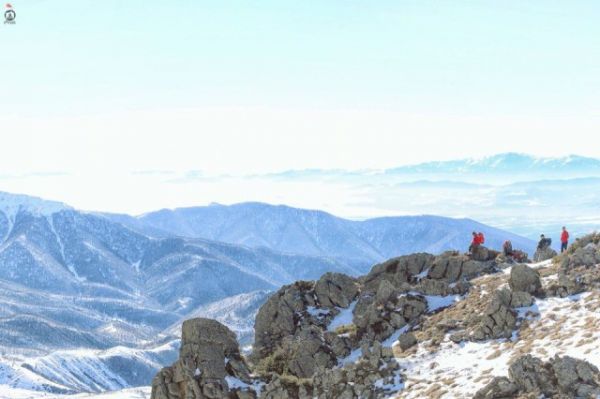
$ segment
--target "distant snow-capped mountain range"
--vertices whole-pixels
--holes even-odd
[[[391,176],[411,178],[420,180],[429,179],[442,180],[448,177],[457,181],[471,181],[475,176],[486,175],[499,179],[505,183],[543,179],[593,177],[600,177],[600,159],[573,155],[558,157],[538,157],[526,154],[516,153],[503,153],[479,158],[467,158],[456,160],[429,162],[382,169],[363,169],[355,170],[333,169],[314,169],[294,170],[257,176],[264,176],[296,178],[368,176],[372,178],[378,176]]]
[[[0,193],[0,371],[0,385],[23,389],[60,392],[100,391],[147,385],[158,368],[173,361],[176,355],[180,322],[197,314],[216,317],[235,329],[247,345],[252,339],[251,319],[270,291],[295,280],[316,278],[327,271],[337,271],[355,275],[363,273],[375,263],[393,256],[419,251],[440,252],[448,249],[467,248],[472,230],[485,232],[490,246],[499,247],[503,240],[510,238],[515,246],[531,251],[534,241],[467,219],[453,219],[431,216],[381,218],[362,221],[351,221],[323,212],[257,203],[247,203],[230,206],[219,205],[153,212],[139,217],[81,212],[66,205],[25,196]]]
[[[378,170],[330,170],[322,169],[296,170],[252,177],[256,179],[266,179],[274,184],[280,182],[287,187],[294,184],[307,190],[319,183],[343,193],[333,206],[311,196],[311,201],[324,209],[335,209],[339,212],[359,218],[393,214],[421,214],[425,210],[432,214],[454,217],[468,217],[509,230],[535,240],[541,233],[555,234],[566,224],[574,234],[581,235],[600,228],[600,219],[597,215],[597,205],[600,201],[600,159],[572,155],[563,157],[545,158],[515,153],[505,153],[476,159],[466,159],[418,164]]]

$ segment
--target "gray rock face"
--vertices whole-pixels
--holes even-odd
[[[495,377],[490,383],[480,390],[475,394],[474,399],[505,399],[512,398],[516,397],[519,389],[517,385],[511,381],[506,377]]]
[[[318,301],[322,306],[330,308],[338,306],[338,307],[347,308],[358,293],[358,286],[355,279],[340,273],[325,273],[317,282],[314,289]]]
[[[507,289],[498,290],[493,294],[490,302],[486,308],[480,324],[475,329],[471,335],[471,338],[478,341],[493,338],[510,338],[516,326],[516,313],[512,308],[511,303],[512,299],[512,295],[511,291]]]
[[[356,306],[354,314],[353,323],[357,328],[357,338],[362,341],[382,341],[389,337],[395,330],[402,327],[426,312],[427,308],[427,302],[422,296],[406,294],[401,295],[396,291],[389,292],[390,287],[390,283],[384,280],[381,284],[376,296],[368,294],[361,296]]]
[[[510,306],[514,308],[525,307],[527,307],[533,305],[534,301],[534,299],[529,293],[521,291],[516,291],[518,292],[512,292],[511,295]]]
[[[475,394],[474,399],[489,399],[512,398],[527,394],[534,394],[538,396],[557,398],[588,398],[597,397],[600,393],[600,371],[594,366],[587,362],[567,356],[563,357],[555,356],[546,363],[530,355],[525,355],[516,360],[509,368],[509,378],[503,377],[497,377]]]
[[[322,374],[315,376],[313,397],[320,399],[339,398],[382,398],[389,397],[394,391],[392,387],[397,384],[399,366],[394,357],[391,348],[385,348],[376,340],[371,347],[364,346],[362,355],[359,361],[341,369],[329,370]]]
[[[558,255],[556,251],[549,247],[542,249],[537,249],[535,253],[534,252],[533,261],[536,262],[540,262],[551,259]]]
[[[600,268],[596,267],[580,266],[579,267],[569,268],[562,268],[559,271],[557,280],[551,282],[546,288],[547,295],[554,296],[565,297],[571,295],[577,294],[582,292],[600,288]]]
[[[247,388],[229,388],[228,381],[240,381],[247,384],[252,383],[249,369],[241,355],[234,333],[222,324],[213,320],[199,318],[185,321],[182,328],[182,343],[179,359],[170,367],[166,367],[159,372],[152,382],[152,399],[210,398],[241,397],[245,394],[254,397],[254,390]]]
[[[252,387],[262,384],[260,398],[387,398],[400,383],[400,373],[391,348],[383,348],[380,343],[402,327],[415,324],[428,310],[428,301],[424,295],[465,293],[469,288],[468,279],[496,270],[494,261],[478,262],[454,252],[449,252],[437,257],[426,254],[418,254],[394,259],[374,267],[369,275],[356,279],[337,273],[327,273],[317,281],[300,281],[283,287],[269,298],[259,311],[255,323],[255,340],[252,357],[254,370],[259,377],[252,377],[248,367],[240,355],[235,336],[221,324],[207,319],[196,319],[186,322],[183,327],[180,359],[171,367],[163,369],[154,379],[152,399],[166,399],[234,397],[243,398],[254,397],[255,393]],[[404,351],[417,344],[415,336],[409,332],[400,336],[400,346]],[[359,349],[363,355],[357,360],[339,367],[343,359]],[[501,320],[503,332],[511,327],[509,311]],[[244,389],[231,389],[228,384],[233,380],[240,382]],[[498,309],[490,312],[490,317],[497,317],[503,308],[498,304]],[[511,306],[511,294],[501,305]],[[331,324],[339,316],[334,328]]]
[[[278,343],[282,341],[285,337],[293,336],[298,328],[297,324],[300,320],[300,315],[307,310],[308,306],[315,306],[316,304],[314,293],[314,282],[297,282],[293,284],[282,288],[269,298],[265,304],[260,308],[255,321],[255,332],[254,355],[261,358],[274,352]]]
[[[417,344],[417,340],[414,334],[409,332],[409,333],[402,334],[399,338],[399,345],[402,350],[406,350],[412,347]]]
[[[542,293],[542,286],[540,276],[537,271],[523,264],[517,264],[512,267],[509,282],[510,289],[516,292],[520,291],[525,292],[535,296]]]
[[[589,267],[594,266],[600,263],[600,246],[592,242],[591,242],[582,247],[579,247],[572,253],[563,258],[561,265],[563,269],[574,268],[580,266],[585,266]]]
[[[476,261],[484,262],[494,260],[500,253],[500,252],[492,250],[484,246],[480,245],[472,249],[471,258]]]
[[[541,360],[530,355],[525,355],[513,363],[509,369],[509,377],[523,392],[540,392],[546,395],[552,396],[556,393],[552,379],[553,378],[552,371],[548,364],[544,364]]]

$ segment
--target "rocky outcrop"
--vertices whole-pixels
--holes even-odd
[[[387,397],[396,391],[400,385],[399,365],[395,359],[391,348],[386,348],[377,342],[371,346],[365,343],[362,347],[362,356],[358,361],[342,368],[330,370],[314,377],[315,387],[313,395],[319,399],[340,398],[374,398]]]
[[[493,250],[481,245],[480,245],[473,248],[471,254],[471,259],[482,262],[490,261],[495,259],[500,253],[500,252]]]
[[[542,294],[542,286],[539,273],[535,270],[523,264],[517,264],[512,267],[509,280],[509,285],[512,291],[517,292],[525,292],[535,296]]]
[[[534,262],[540,262],[551,259],[557,256],[558,255],[556,251],[549,247],[544,247],[546,248],[538,248],[534,254],[533,259]]]
[[[189,320],[183,323],[182,332],[182,340],[179,359],[172,366],[162,369],[153,380],[151,398],[156,399],[176,399],[191,398],[195,399],[214,398],[250,398],[255,397],[255,391],[248,385],[252,383],[248,366],[240,354],[235,334],[219,322],[208,319],[199,318]]]
[[[392,335],[394,331],[417,319],[421,315],[427,311],[427,302],[423,296],[403,293],[396,289],[387,280],[383,280],[380,284],[379,288],[375,294],[369,293],[362,294],[359,299],[354,312],[353,323],[357,328],[357,339],[362,342],[382,341]]]
[[[471,339],[478,341],[494,338],[510,338],[516,326],[517,318],[516,312],[512,309],[513,293],[507,289],[504,289],[495,291],[488,305],[485,310],[482,318],[479,324],[470,335]]]
[[[415,254],[392,259],[374,267],[369,274],[361,279],[363,284],[362,290],[368,292],[375,292],[379,287],[381,281],[386,280],[399,290],[404,291],[414,290],[427,295],[439,295],[464,294],[469,288],[468,280],[481,275],[492,272],[497,268],[494,260],[476,261],[467,256],[454,251],[449,251],[437,257],[429,254]]]
[[[585,266],[589,267],[594,266],[600,263],[600,245],[593,242],[589,242],[583,246],[579,246],[572,250],[570,254],[564,255],[561,261],[561,268],[566,269],[575,268],[581,266]]]
[[[578,239],[569,247],[568,252],[561,254],[558,262],[560,266],[557,279],[550,282],[545,289],[547,295],[563,297],[576,294],[593,289],[600,289],[600,271],[597,265],[600,264],[600,234],[594,233]]]
[[[203,319],[194,319],[184,324],[180,358],[173,366],[163,369],[154,379],[152,399],[192,399],[226,397],[250,398],[256,396],[255,387],[261,386],[260,398],[375,398],[386,397],[401,385],[401,375],[390,347],[385,347],[381,344],[401,329],[403,333],[399,335],[400,349],[406,351],[419,344],[411,330],[425,314],[438,310],[429,308],[428,296],[463,295],[469,290],[471,279],[497,270],[494,253],[489,251],[479,262],[457,252],[448,252],[441,255],[417,254],[396,258],[375,266],[368,275],[357,279],[338,273],[327,273],[317,281],[300,281],[283,287],[269,298],[259,311],[255,321],[255,341],[250,358],[253,374],[240,354],[234,335],[222,325]],[[506,325],[501,331],[510,330],[509,312],[500,320],[498,308],[489,314]]]
[[[316,283],[314,290],[317,301],[323,306],[329,308],[336,307],[347,308],[358,293],[358,286],[355,279],[340,273],[326,273]]]
[[[503,377],[496,377],[486,386],[476,393],[473,399],[490,399],[511,398],[526,394],[532,394],[545,397],[576,398],[590,398],[600,396],[600,371],[594,366],[587,362],[567,356],[562,357],[556,356],[548,361],[544,362],[530,355],[525,355],[516,360],[509,368],[509,378]]]

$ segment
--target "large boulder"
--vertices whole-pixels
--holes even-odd
[[[526,355],[517,359],[509,368],[509,378],[518,386],[521,391],[528,392],[539,392],[551,397],[556,394],[556,389],[553,379],[552,371],[548,364],[543,363],[541,360],[530,355]]]
[[[547,286],[545,290],[547,295],[565,297],[571,295],[577,294],[582,292],[600,289],[600,268],[596,267],[579,266],[574,268],[560,269],[558,273],[558,279],[552,280]]]
[[[569,254],[563,257],[563,259],[560,266],[564,269],[574,268],[580,266],[585,266],[589,267],[594,266],[600,263],[600,245],[591,242],[582,247],[578,247]]]
[[[469,335],[472,340],[479,341],[494,338],[510,338],[516,327],[517,318],[517,314],[512,308],[512,292],[507,289],[502,289],[494,292],[486,308],[479,324],[475,327],[474,331]]]
[[[534,296],[542,293],[542,286],[539,273],[535,270],[526,265],[520,264],[512,266],[509,281],[510,290],[526,292]]]
[[[526,355],[517,359],[509,368],[509,378],[503,377],[497,377],[490,383],[475,394],[474,399],[491,399],[514,398],[532,394],[536,397],[561,398],[594,398],[600,396],[600,372],[596,367],[585,361],[566,356],[562,357],[557,356],[545,362],[530,355]]]
[[[193,398],[256,397],[253,389],[249,387],[252,382],[249,368],[240,353],[235,334],[222,324],[214,320],[198,318],[185,321],[182,328],[182,341],[179,358],[172,366],[162,369],[153,380],[151,399],[170,399]]]
[[[415,254],[394,258],[374,266],[368,274],[360,279],[363,287],[362,290],[365,291],[375,292],[378,288],[382,280],[386,280],[396,287],[400,287],[404,284],[415,282],[422,276],[428,272],[435,259],[435,256],[427,253],[419,253]]]
[[[283,287],[270,297],[265,304],[261,306],[255,320],[255,341],[253,349],[253,357],[259,360],[273,353],[284,338],[295,335],[303,323],[306,325],[310,324],[310,320],[301,317],[307,310],[309,306],[316,306],[316,302],[314,292],[314,282],[302,281]]]
[[[549,247],[547,247],[540,249],[538,248],[534,254],[533,259],[534,262],[540,262],[551,259],[557,256],[558,255],[556,251]]]
[[[490,383],[481,389],[475,394],[474,399],[502,399],[515,398],[519,390],[518,386],[506,377],[495,377]]]
[[[339,273],[325,273],[317,282],[314,289],[317,299],[321,306],[328,307],[336,307],[347,308],[357,295],[359,288],[355,279],[346,275]]]
[[[482,245],[474,247],[471,252],[471,258],[476,261],[485,262],[494,260],[501,253],[490,249]]]

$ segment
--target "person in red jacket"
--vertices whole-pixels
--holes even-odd
[[[567,231],[565,226],[562,227],[561,240],[561,253],[567,250],[568,247],[569,235],[568,231]]]
[[[478,233],[479,240],[479,244],[482,245],[485,243],[485,238],[483,233],[481,232]]]
[[[478,247],[482,244],[481,240],[481,236],[478,233],[474,232],[472,234],[473,238],[471,244],[468,251],[472,253],[474,249]]]

